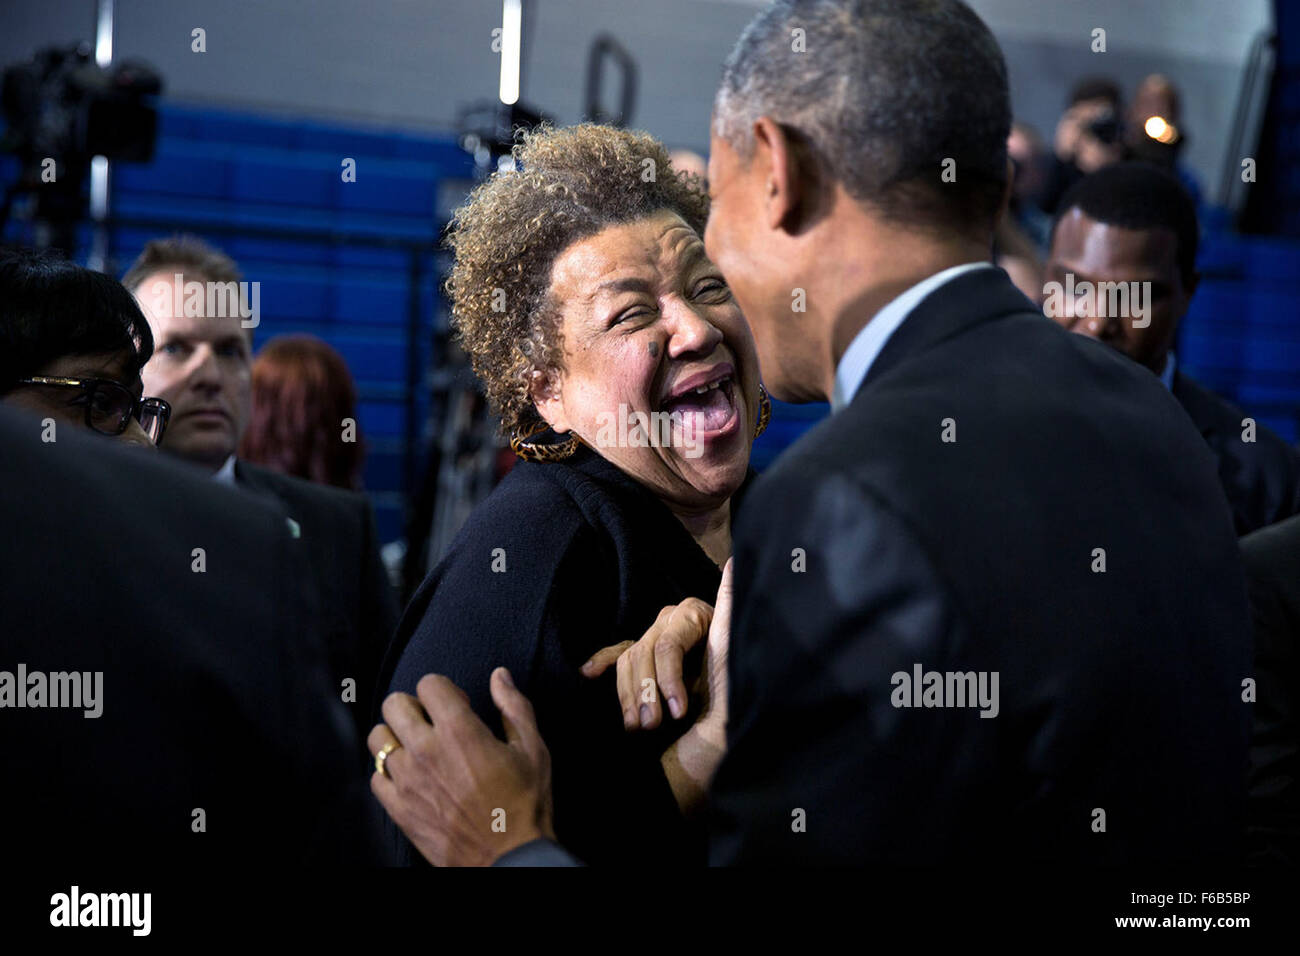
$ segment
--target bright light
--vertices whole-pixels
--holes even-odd
[[[95,57],[97,65],[104,67],[110,66],[112,59],[114,6],[113,0],[100,0],[98,8]]]
[[[522,25],[522,0],[504,0],[501,42],[501,64],[499,97],[503,104],[512,105],[519,100],[521,39]]]
[[[1177,139],[1178,135],[1176,128],[1162,117],[1158,116],[1151,116],[1145,121],[1144,130],[1149,137],[1163,144],[1173,143]]]

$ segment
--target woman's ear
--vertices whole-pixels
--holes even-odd
[[[530,396],[541,418],[558,434],[567,433],[570,429],[562,399],[560,384],[557,375],[534,369],[530,378]]]

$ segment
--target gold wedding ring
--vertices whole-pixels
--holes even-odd
[[[386,760],[391,753],[400,747],[400,744],[395,741],[391,740],[383,744],[375,756],[374,763],[376,772],[391,780],[392,779],[386,768]]]

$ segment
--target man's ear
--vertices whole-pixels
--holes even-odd
[[[549,374],[534,368],[530,378],[530,396],[541,418],[558,434],[567,433],[570,429],[562,400],[558,377],[553,373]]]
[[[756,145],[754,162],[758,163],[757,172],[763,177],[765,222],[770,230],[789,226],[798,213],[805,191],[796,145],[782,127],[767,116],[761,116],[755,122],[753,131]]]

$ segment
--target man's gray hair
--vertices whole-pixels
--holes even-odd
[[[726,63],[714,110],[714,130],[745,160],[753,155],[753,122],[765,115],[807,142],[818,162],[855,198],[892,220],[941,231],[984,235],[992,230],[1007,181],[1006,145],[1011,119],[1006,67],[998,44],[981,19],[960,0],[777,0],[747,25]]]

